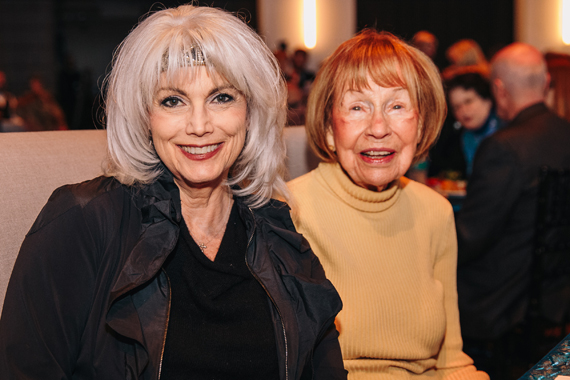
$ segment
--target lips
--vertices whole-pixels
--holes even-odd
[[[220,150],[224,143],[218,143],[216,144],[212,144],[208,145],[200,146],[178,145],[182,153],[188,158],[192,160],[200,161],[202,160],[206,160],[216,155]]]
[[[394,156],[396,152],[391,149],[381,149],[379,150],[367,150],[360,152],[362,159],[367,162],[374,163],[383,163],[391,161]]]
[[[218,143],[219,144],[214,144],[200,147],[192,146],[180,146],[181,149],[187,153],[195,155],[199,155],[208,153],[212,152],[216,150],[220,144]]]
[[[364,151],[366,152],[361,152],[361,154],[370,157],[385,157],[390,155],[394,153],[392,150],[392,152],[388,151]]]

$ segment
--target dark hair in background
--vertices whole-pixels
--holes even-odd
[[[464,90],[468,90],[473,89],[478,95],[484,99],[494,100],[492,96],[490,85],[487,79],[486,79],[477,73],[468,73],[464,74],[458,75],[449,80],[445,82],[445,88],[448,96],[452,89],[459,88],[463,88]]]

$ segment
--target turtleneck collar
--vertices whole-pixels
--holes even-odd
[[[339,199],[348,205],[360,211],[373,213],[377,212],[381,212],[391,207],[396,201],[400,193],[400,181],[399,179],[390,184],[388,188],[380,192],[375,192],[361,187],[353,183],[347,175],[342,169],[339,163],[320,163],[316,170],[316,174],[323,183],[333,192],[337,195]]]

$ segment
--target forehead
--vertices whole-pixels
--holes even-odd
[[[370,90],[375,85],[387,88],[394,87],[407,88],[406,82],[398,65],[394,63],[389,63],[371,62],[363,62],[361,67],[346,67],[338,76],[339,85],[335,86],[337,90],[335,95],[342,96],[348,91],[357,91]],[[367,67],[364,70],[362,66]]]
[[[449,99],[451,103],[458,103],[469,99],[473,99],[480,98],[480,97],[474,89],[470,88],[471,89],[466,89],[462,87],[455,87],[449,91]]]
[[[212,83],[217,86],[228,84],[228,81],[223,78],[215,69],[207,68],[203,66],[192,67],[188,66],[189,67],[181,67],[175,70],[166,71],[161,73],[159,80],[157,84],[157,88],[168,86],[181,86],[190,85],[197,81],[204,83]]]
[[[364,80],[348,82],[344,85],[336,98],[336,102],[340,102],[348,96],[396,96],[409,95],[408,90],[403,85],[403,80],[389,80],[383,77],[381,81],[375,80],[369,73]]]
[[[160,74],[159,85],[170,84],[176,84],[191,83],[197,80],[201,81],[206,80],[214,82],[223,82],[222,77],[214,69],[210,69],[203,66],[185,66],[187,67],[182,67],[172,70],[165,71]]]
[[[348,89],[342,94],[341,98],[344,98],[352,96],[397,96],[399,97],[409,95],[407,89],[400,87],[388,87],[380,86],[375,83],[373,83],[367,87],[362,88],[358,89]]]

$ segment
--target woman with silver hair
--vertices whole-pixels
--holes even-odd
[[[341,307],[341,300],[303,237],[296,233],[286,205],[270,198],[288,196],[282,176],[284,149],[281,134],[286,115],[285,89],[277,61],[258,36],[239,19],[224,11],[187,5],[156,12],[141,22],[119,46],[107,84],[106,109],[109,154],[104,176],[80,184],[64,186],[54,192],[25,239],[11,277],[0,323],[0,371],[3,379],[306,379],[346,379],[334,319]]]

